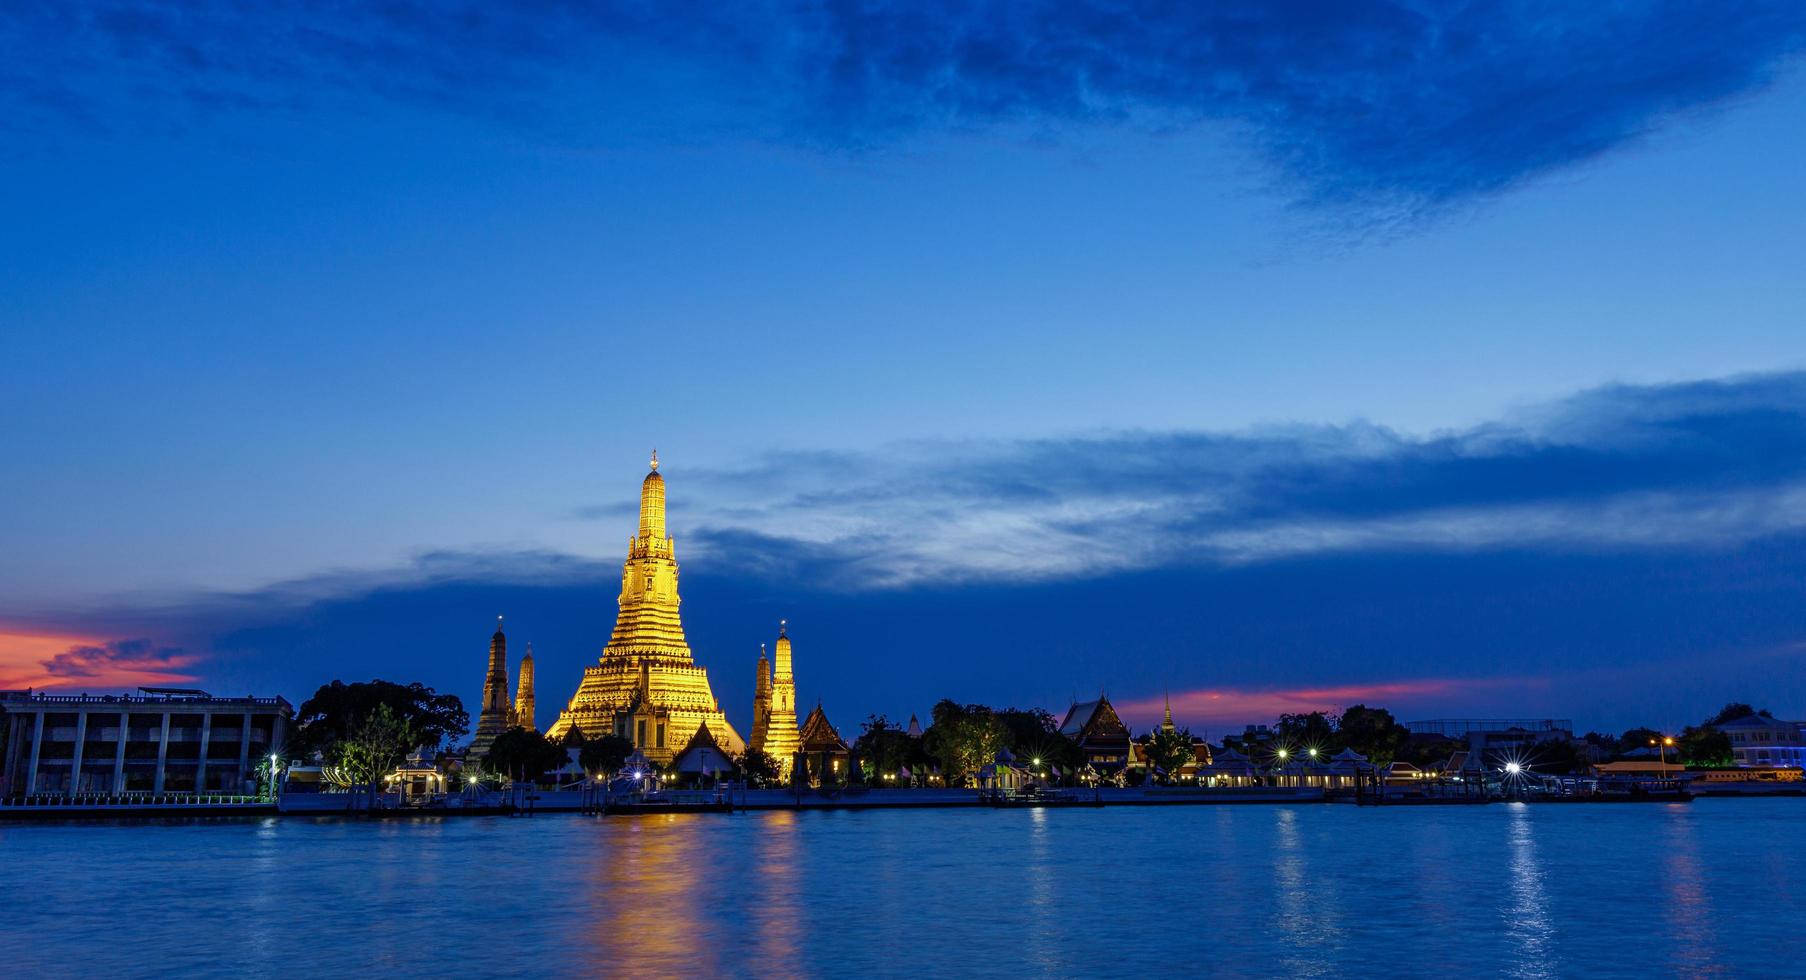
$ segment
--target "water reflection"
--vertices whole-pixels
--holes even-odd
[[[1322,976],[1332,971],[1341,933],[1332,876],[1327,869],[1313,871],[1298,810],[1287,806],[1275,812],[1275,845],[1272,863],[1276,890],[1277,926],[1288,955],[1285,960],[1289,974],[1302,976]]]
[[[1060,975],[1068,972],[1059,944],[1067,928],[1056,898],[1055,886],[1057,881],[1049,823],[1051,813],[1043,807],[1029,810],[1027,846],[1024,850],[1025,860],[1024,874],[1029,890],[1027,904],[1031,916],[1030,953],[1033,960],[1045,974]]]
[[[676,814],[609,821],[601,829],[610,833],[609,846],[596,850],[593,905],[602,915],[590,932],[602,964],[626,974],[716,973],[717,936],[712,935],[713,911],[700,908],[708,884],[701,876],[713,864],[705,846],[709,839],[697,822],[706,818],[695,815]]]
[[[1652,910],[1653,917],[1659,922],[1673,924],[1665,933],[1676,946],[1674,954],[1679,973],[1695,976],[1710,972],[1718,966],[1716,955],[1718,942],[1714,927],[1716,914],[1707,891],[1692,814],[1684,806],[1670,805],[1662,815],[1664,825],[1660,836],[1663,865],[1663,882],[1666,899],[1665,907]]]
[[[1503,909],[1512,958],[1507,963],[1507,974],[1520,977],[1542,977],[1555,975],[1551,969],[1554,928],[1544,888],[1544,873],[1538,857],[1531,806],[1523,803],[1504,804],[1508,808],[1509,872],[1509,904]]]
[[[774,811],[759,818],[755,840],[754,884],[749,912],[756,929],[752,938],[757,960],[753,967],[763,966],[767,971],[780,972],[793,967],[798,960],[802,910],[797,883],[804,877],[798,865],[799,814],[792,811]]]

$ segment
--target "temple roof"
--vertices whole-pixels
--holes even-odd
[[[1099,736],[1127,738],[1129,734],[1127,727],[1123,724],[1106,697],[1101,695],[1097,700],[1073,704],[1060,728],[1060,734],[1075,739]]]
[[[848,747],[826,717],[822,706],[818,703],[805,720],[800,733],[800,748],[804,753],[823,752],[848,752]]]

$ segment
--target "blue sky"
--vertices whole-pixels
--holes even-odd
[[[780,615],[795,622],[802,686],[847,728],[868,712],[923,713],[936,697],[1049,705],[1104,687],[1128,704],[1188,691],[1199,728],[1263,718],[1274,706],[1386,701],[1411,714],[1558,714],[1600,727],[1690,722],[1733,695],[1806,716],[1799,558],[1806,356],[1803,16],[1793,4],[1305,4],[1240,15],[1115,4],[751,5],[675,18],[662,5],[407,4],[329,6],[121,3],[17,5],[0,12],[0,352],[9,394],[0,405],[0,632],[11,679],[77,687],[166,675],[301,697],[332,676],[417,678],[474,700],[493,614],[536,642],[543,705],[557,705],[605,638],[637,479],[654,444],[667,462],[693,641],[732,717],[747,715],[753,658]]]

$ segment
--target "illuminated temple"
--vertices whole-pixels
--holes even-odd
[[[666,533],[664,481],[654,452],[649,473],[642,483],[638,533],[631,538],[622,576],[619,610],[613,633],[597,665],[586,668],[580,686],[546,734],[557,741],[575,727],[587,738],[613,733],[628,738],[650,761],[667,764],[705,723],[723,750],[739,755],[746,744],[728,722],[712,692],[706,670],[694,662],[679,615],[678,572],[672,540]]]

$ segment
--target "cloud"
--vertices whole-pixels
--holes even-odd
[[[1363,701],[1434,716],[1460,713],[1572,717],[1584,727],[1690,724],[1724,700],[1751,700],[1753,677],[1777,700],[1806,700],[1800,585],[1806,564],[1806,374],[1771,374],[1683,384],[1603,387],[1467,429],[1414,436],[1364,424],[1211,432],[1136,432],[1016,441],[917,442],[876,451],[768,454],[731,469],[667,468],[689,640],[730,717],[745,725],[755,658],[782,616],[791,620],[803,700],[820,696],[843,726],[871,712],[924,715],[938,698],[1064,708],[1067,696],[1107,687],[1144,724],[1165,689],[1186,725],[1241,723]],[[4,683],[106,686],[79,673],[113,664],[151,674],[198,674],[210,688],[306,695],[329,679],[414,678],[476,702],[495,615],[506,614],[511,640],[534,642],[543,711],[553,712],[601,650],[614,620],[627,513],[619,533],[585,520],[607,553],[431,551],[388,569],[330,571],[233,593],[123,597],[98,609],[1,611],[0,657]],[[99,637],[155,638],[106,658],[70,648],[109,648]]]
[[[1298,206],[1372,227],[1404,227],[1625,147],[1680,118],[1764,88],[1806,44],[1806,9],[1790,1],[1530,3],[1452,1],[1216,5],[1100,0],[1085,2],[774,2],[677,8],[634,0],[588,4],[395,2],[375,6],[118,0],[80,6],[46,4],[0,9],[0,87],[18,104],[13,120],[73,117],[102,127],[176,105],[211,113],[251,110],[303,112],[368,98],[495,119],[563,144],[592,145],[634,140],[758,139],[842,150],[871,150],[927,134],[1023,128],[1050,135],[1071,127],[1121,126],[1234,134],[1259,153],[1279,190]]]
[[[1413,436],[1365,424],[1274,428],[1241,433],[1131,432],[1024,441],[915,442],[868,453],[774,454],[737,469],[674,474],[673,494],[691,500],[686,547],[717,562],[782,577],[804,570],[844,588],[902,588],[934,583],[1062,580],[1172,567],[1217,567],[1334,554],[1725,547],[1806,528],[1806,373],[1666,385],[1606,387],[1465,430]]]
[[[191,682],[195,676],[188,672],[200,659],[180,648],[158,645],[147,639],[108,641],[78,640],[62,633],[0,632],[0,687],[12,688],[87,689],[129,688],[141,685]]]
[[[1398,680],[1296,688],[1224,687],[1188,690],[1156,696],[1142,696],[1120,701],[1116,706],[1125,719],[1144,728],[1159,722],[1169,702],[1177,724],[1184,726],[1239,724],[1291,714],[1322,711],[1333,715],[1354,704],[1383,705],[1395,708],[1413,708],[1451,697],[1512,690],[1518,693],[1549,687],[1547,678],[1513,678],[1481,677]]]

